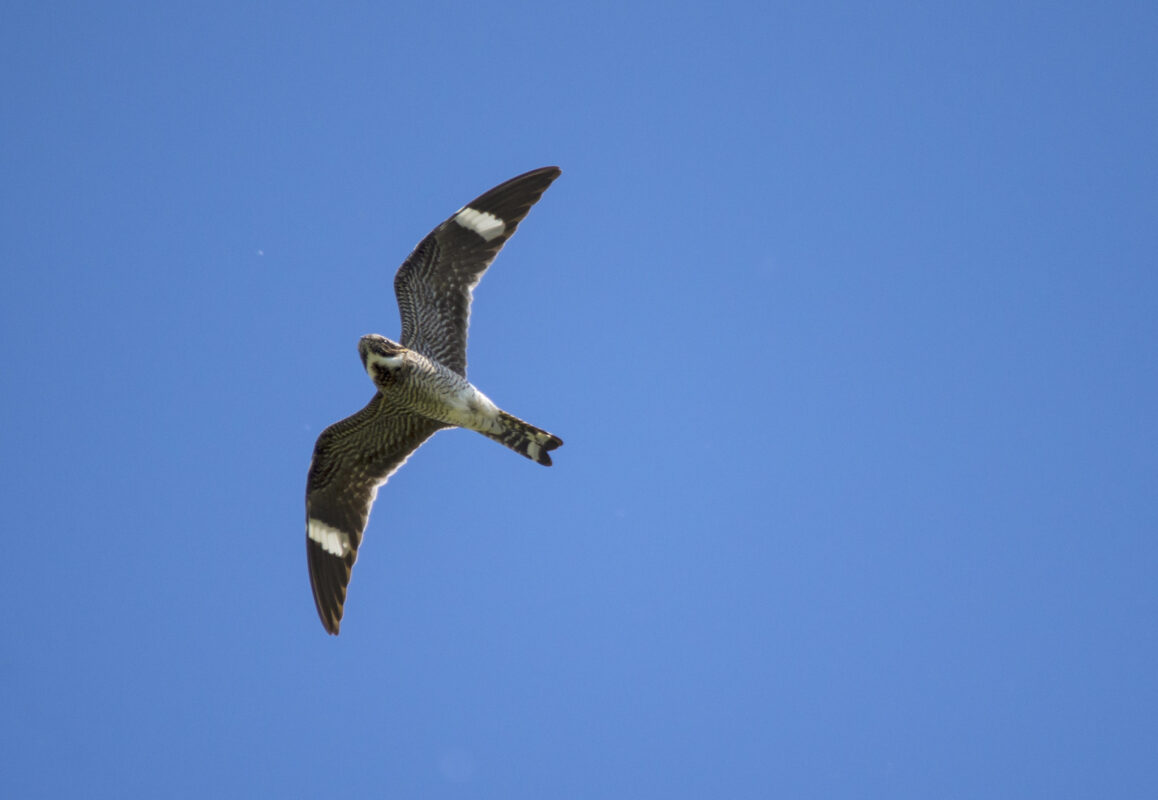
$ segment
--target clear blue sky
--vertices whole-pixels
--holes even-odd
[[[7,539],[0,570],[0,795],[13,798],[233,797],[550,798],[1151,798],[1158,793],[1158,13],[1153,3],[1051,4],[50,3],[13,0],[0,13],[0,349],[0,479]],[[467,200],[513,175],[549,163],[564,169],[476,291],[469,375],[496,402],[566,440],[547,470],[462,430],[437,434],[378,495],[339,639],[325,635],[313,609],[305,562],[303,493],[307,461],[320,430],[364,405],[373,389],[355,350],[363,333],[399,334],[392,274],[416,241]]]

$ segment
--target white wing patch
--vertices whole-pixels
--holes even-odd
[[[314,518],[309,518],[308,523],[308,537],[319,544],[326,552],[339,557],[344,557],[349,551],[351,547],[350,538],[348,534]]]
[[[505,224],[501,219],[492,214],[467,207],[463,207],[453,218],[457,224],[474,232],[488,242],[501,235],[505,229]]]

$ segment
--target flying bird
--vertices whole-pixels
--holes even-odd
[[[363,410],[326,428],[318,438],[308,472],[306,492],[306,541],[310,579],[319,618],[328,633],[338,635],[351,572],[378,490],[421,444],[440,429],[457,426],[474,430],[543,465],[551,466],[550,452],[563,444],[561,439],[503,411],[466,379],[466,349],[472,292],[491,262],[536,202],[561,172],[557,167],[543,167],[511,179],[476,198],[430,232],[415,248],[395,274],[394,286],[401,317],[401,343],[373,334],[363,336],[358,344],[361,361],[377,390]]]

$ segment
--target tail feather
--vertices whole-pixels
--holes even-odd
[[[501,410],[499,416],[500,430],[483,433],[487,436],[520,454],[545,466],[552,466],[552,461],[548,453],[563,444],[562,439]]]

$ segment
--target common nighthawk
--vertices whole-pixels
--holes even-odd
[[[472,289],[521,221],[561,171],[556,167],[544,167],[518,176],[486,192],[455,213],[421,241],[398,270],[394,283],[402,323],[401,344],[375,334],[363,336],[358,345],[362,363],[378,390],[363,410],[326,428],[318,438],[308,471],[306,499],[308,565],[314,598],[323,627],[331,634],[338,634],[350,576],[377,491],[424,441],[440,429],[457,426],[476,430],[540,464],[551,466],[549,452],[562,445],[562,440],[503,411],[466,380],[466,347]]]

